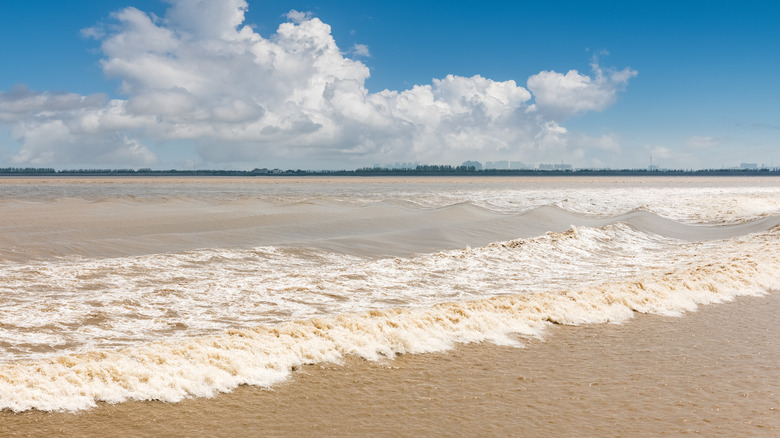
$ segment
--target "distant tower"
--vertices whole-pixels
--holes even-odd
[[[657,165],[654,165],[653,162],[653,157],[651,153],[650,158],[650,164],[648,168],[648,171],[655,171],[659,170]]]

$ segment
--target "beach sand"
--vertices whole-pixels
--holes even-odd
[[[624,325],[553,326],[542,340],[524,340],[525,348],[502,347],[489,344],[462,345],[447,353],[406,355],[382,362],[369,362],[350,357],[342,364],[307,365],[293,374],[291,379],[270,389],[245,386],[210,399],[190,399],[179,403],[137,402],[108,405],[76,413],[0,412],[0,436],[405,436],[434,435],[483,436],[647,436],[695,434],[706,436],[777,436],[780,430],[780,292],[761,297],[740,297],[730,303],[706,306],[681,318],[641,315]]]

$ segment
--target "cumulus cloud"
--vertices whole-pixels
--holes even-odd
[[[74,93],[60,92],[35,92],[23,85],[18,85],[5,92],[0,91],[0,122],[10,122],[34,119],[45,119],[60,114],[92,108],[94,109],[102,107],[107,99],[104,94],[96,94],[88,96],[82,96]]]
[[[183,32],[186,38],[192,38],[198,40],[207,40],[216,39],[231,40],[236,37],[236,28],[243,23],[245,11],[249,8],[246,0],[168,0],[171,5],[166,14],[166,18],[173,24],[172,29],[163,29],[167,31],[172,30],[180,34]],[[157,28],[152,32],[157,33]]]
[[[302,22],[310,20],[313,16],[311,12],[307,11],[303,12],[292,9],[286,14],[286,18],[290,21],[300,24]]]
[[[543,71],[530,77],[527,84],[529,89],[534,95],[538,110],[552,117],[559,118],[564,118],[590,111],[601,111],[614,103],[617,97],[618,92],[624,89],[630,79],[637,75],[636,71],[628,68],[621,70],[603,69],[595,58],[592,65],[594,76],[584,75],[575,70],[571,70],[565,74],[552,71]]]
[[[22,123],[13,128],[12,135],[16,138],[24,142],[24,147],[18,154],[13,157],[13,162],[34,165],[49,165],[53,163],[68,164],[77,164],[112,165],[119,163],[137,166],[150,165],[156,161],[156,156],[136,140],[127,137],[117,132],[107,132],[89,135],[81,135],[61,120],[52,120],[32,124]]]
[[[11,132],[12,137],[23,144],[22,150],[12,157],[12,162],[19,164],[48,165],[55,163],[69,163],[147,165],[155,161],[156,156],[137,140],[128,138],[122,131],[140,127],[143,123],[132,123],[121,108],[125,103],[121,101],[108,102],[107,97],[101,94],[82,96],[72,93],[35,92],[24,86],[16,86],[8,92],[0,92],[0,122],[16,122]]]
[[[146,141],[188,140],[196,143],[200,159],[213,163],[256,161],[268,159],[336,157],[358,163],[410,158],[438,162],[457,162],[481,152],[502,152],[528,160],[564,150],[575,151],[568,145],[570,134],[560,123],[564,117],[603,109],[611,104],[636,71],[603,69],[594,61],[592,77],[572,70],[566,74],[544,71],[528,79],[528,89],[512,80],[499,82],[481,76],[465,77],[450,75],[406,90],[371,93],[364,87],[370,71],[364,63],[347,57],[336,44],[329,26],[309,13],[291,10],[274,35],[265,38],[243,23],[248,4],[243,0],[168,0],[171,5],[162,19],[130,7],[112,14],[113,23],[104,33],[90,30],[84,34],[99,39],[104,57],[100,63],[106,75],[120,80],[123,98],[109,100],[103,95],[81,96],[69,93],[34,92],[21,87],[0,94],[0,121],[15,123],[13,135],[23,146],[14,158],[15,163],[44,164],[80,162],[91,157],[94,162],[121,165],[149,165],[157,156],[142,143]],[[371,56],[367,46],[356,45],[348,52],[356,56]],[[598,147],[614,147],[605,138]]]

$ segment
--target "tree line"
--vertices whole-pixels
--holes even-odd
[[[722,169],[680,170],[614,169],[541,170],[537,169],[494,169],[476,170],[474,166],[428,165],[419,165],[414,168],[394,168],[366,167],[353,170],[289,170],[258,168],[251,170],[179,170],[175,169],[163,170],[154,170],[150,168],[130,169],[73,169],[57,170],[53,168],[26,168],[12,167],[0,168],[0,175],[13,175],[44,176],[51,175],[74,176],[128,176],[132,175],[145,176],[313,176],[404,176],[451,175],[514,176],[531,175],[628,176],[632,175],[645,176],[663,175],[667,176],[684,175],[716,176],[761,175],[780,175],[780,168],[768,169]]]

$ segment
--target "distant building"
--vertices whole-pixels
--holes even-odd
[[[462,163],[462,166],[467,167],[474,167],[475,170],[479,171],[483,169],[482,163],[477,161],[466,161]]]
[[[543,164],[539,164],[539,170],[548,170],[546,171],[554,170],[561,171],[572,170],[572,165],[570,164],[551,164],[541,163]]]
[[[744,162],[740,164],[740,168],[743,169],[757,169],[758,167],[757,163],[746,163]]]
[[[532,168],[532,166],[526,164],[520,161],[513,161],[509,163],[509,168],[517,170],[518,169],[522,169],[526,170]]]
[[[394,163],[385,165],[384,168],[389,169],[416,169],[419,164],[418,162],[396,162]]]
[[[505,160],[501,161],[494,161],[496,162],[489,161],[485,163],[485,169],[509,169],[509,162]]]

